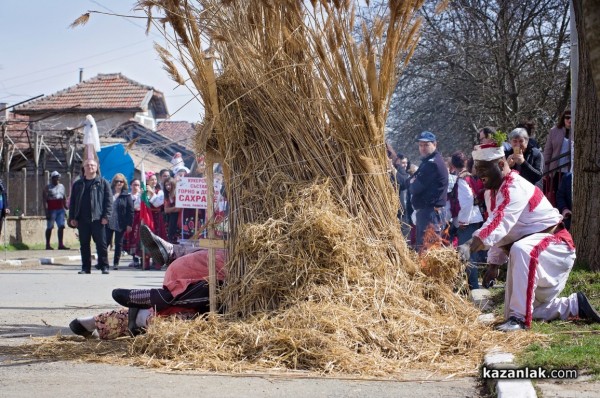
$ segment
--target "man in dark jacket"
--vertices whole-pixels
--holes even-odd
[[[563,222],[567,230],[570,230],[571,223],[572,209],[572,193],[573,173],[567,173],[562,176],[556,196],[556,206],[563,217]]]
[[[401,224],[401,228],[403,236],[408,239],[410,232],[410,220],[407,205],[407,197],[408,183],[410,176],[408,173],[408,159],[402,154],[398,154],[391,167],[391,178],[395,188],[398,190],[400,203],[400,208],[398,211],[397,216]]]
[[[447,199],[448,179],[448,170],[444,161],[441,155],[437,150],[437,144],[436,137],[433,133],[426,131],[421,133],[417,140],[419,145],[419,150],[422,162],[414,176],[410,180],[409,190],[411,195],[411,203],[413,208],[416,213],[416,249],[420,250],[423,244],[423,236],[427,228],[431,225],[435,232],[440,236],[445,224],[446,219],[445,212],[445,207]]]
[[[73,184],[70,200],[69,225],[77,229],[78,227],[82,261],[82,269],[78,274],[91,274],[91,255],[90,242],[92,237],[96,245],[98,260],[97,269],[101,270],[104,275],[109,273],[107,246],[105,238],[105,227],[108,223],[112,209],[112,196],[110,184],[98,174],[98,163],[93,159],[88,159],[83,162],[84,175]]]

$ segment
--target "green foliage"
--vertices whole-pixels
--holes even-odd
[[[2,245],[2,250],[11,251],[32,250],[44,250],[45,248],[45,244],[34,244],[14,243],[10,243],[12,244]]]
[[[536,322],[532,323],[532,331],[549,335],[550,341],[546,344],[537,343],[530,346],[516,357],[520,366],[539,366],[549,369],[560,369],[575,368],[600,376],[600,324],[587,324],[582,321],[555,321],[550,323]]]
[[[497,130],[493,135],[492,133],[492,138],[495,142],[497,146],[502,146],[505,141],[506,143],[508,135],[500,130]]]

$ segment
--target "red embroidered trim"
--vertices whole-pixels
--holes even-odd
[[[538,188],[540,187],[535,186],[534,192],[532,196],[529,201],[529,212],[533,212],[535,209],[541,202],[544,196],[543,192]]]
[[[526,307],[525,326],[530,329],[532,318],[532,306],[535,276],[540,254],[552,243],[560,242],[560,239],[552,235],[544,238],[534,247],[530,253],[530,261],[528,267],[528,279],[526,297]]]
[[[525,324],[528,329],[531,325],[532,317],[532,307],[534,292],[534,285],[535,275],[540,254],[547,249],[550,244],[555,243],[553,244],[566,243],[570,250],[575,250],[572,238],[568,230],[563,229],[554,235],[548,236],[543,239],[534,247],[530,253],[530,259],[528,273],[528,280],[526,298],[527,307],[526,310]]]
[[[480,149],[491,148],[500,148],[498,147],[500,146],[495,143],[489,143],[487,144],[483,144],[479,146]]]
[[[506,176],[503,184],[500,189],[501,194],[502,192],[503,199],[498,207],[497,211],[494,211],[495,204],[495,195],[491,198],[492,209],[493,213],[492,214],[494,218],[491,221],[479,234],[479,238],[482,240],[486,239],[499,225],[501,221],[504,217],[504,211],[507,206],[510,202],[509,186],[513,181],[513,177],[512,172]]]

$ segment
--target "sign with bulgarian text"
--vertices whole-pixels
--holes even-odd
[[[183,177],[177,182],[176,189],[176,202],[175,207],[180,208],[207,209],[208,193],[208,188],[205,177]],[[221,182],[217,179],[214,183],[214,203],[218,202],[221,188]]]

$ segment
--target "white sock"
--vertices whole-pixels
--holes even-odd
[[[78,320],[88,331],[93,332],[96,328],[94,316],[89,316],[91,317],[77,318]]]
[[[149,309],[140,309],[136,317],[136,326],[139,327],[147,327],[147,322],[149,317],[151,313]]]

